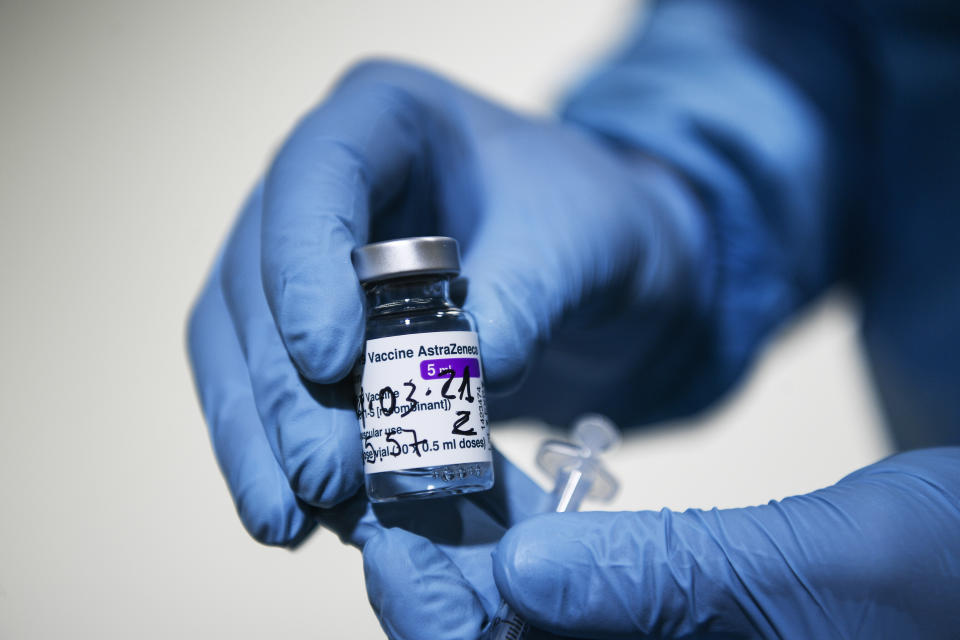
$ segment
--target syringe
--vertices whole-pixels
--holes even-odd
[[[620,441],[619,429],[608,419],[592,413],[577,420],[572,431],[573,442],[549,440],[543,442],[537,454],[536,462],[541,469],[556,480],[551,498],[554,512],[577,511],[585,498],[608,501],[618,492],[618,482],[604,467],[599,458],[600,454],[617,446]],[[484,640],[520,640],[526,636],[529,627],[525,621],[511,609],[506,602],[502,600]]]

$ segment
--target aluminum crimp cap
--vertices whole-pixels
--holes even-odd
[[[439,236],[421,236],[374,243],[354,248],[351,253],[352,262],[361,283],[422,274],[458,274],[460,270],[459,246],[454,238]]]

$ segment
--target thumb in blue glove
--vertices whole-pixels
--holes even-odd
[[[509,604],[531,624],[554,633],[592,638],[709,636],[819,638],[955,638],[960,624],[960,474],[960,448],[943,448],[904,453],[855,472],[829,488],[757,507],[712,511],[554,514],[537,516],[511,529],[497,547],[494,562],[495,582]]]

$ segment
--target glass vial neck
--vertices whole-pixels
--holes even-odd
[[[450,296],[450,278],[445,276],[434,276],[430,277],[414,277],[367,283],[365,287],[368,317],[401,312],[427,310],[437,308],[448,308],[454,306]]]

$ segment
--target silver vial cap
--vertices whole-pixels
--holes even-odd
[[[400,277],[427,274],[458,274],[460,270],[460,259],[458,243],[454,238],[438,236],[422,236],[374,243],[354,248],[351,255],[354,268],[361,283]]]

